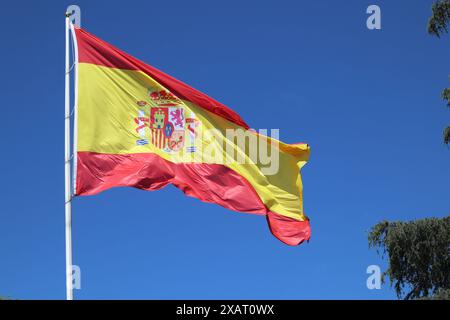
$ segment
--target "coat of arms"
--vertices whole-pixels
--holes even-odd
[[[161,91],[153,91],[149,93],[150,102],[142,101],[137,102],[138,106],[147,108],[139,110],[139,114],[134,120],[138,126],[135,130],[140,134],[141,138],[135,142],[139,145],[145,145],[149,142],[158,148],[168,153],[180,152],[186,144],[186,152],[196,152],[195,139],[197,135],[196,129],[199,125],[199,121],[195,117],[194,112],[190,112],[188,118],[184,107],[179,99],[171,93],[161,89]],[[149,131],[144,131],[147,126]],[[189,144],[185,143],[188,138]],[[147,113],[148,117],[144,117]]]

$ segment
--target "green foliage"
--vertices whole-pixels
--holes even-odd
[[[447,107],[450,107],[450,88],[445,88],[442,92],[441,97],[442,95],[442,99],[447,101]]]
[[[444,129],[443,138],[444,136],[444,143],[448,145],[450,142],[450,126],[448,126],[448,127]]]
[[[427,297],[419,298],[422,300],[450,300],[450,290],[442,289],[438,289],[431,297]]]
[[[437,0],[432,6],[432,15],[429,19],[428,24],[428,32],[432,35],[434,35],[440,38],[440,35],[444,33],[448,33],[447,25],[450,20],[450,0]],[[450,107],[450,88],[445,88],[442,93],[442,98],[447,101],[447,106]],[[450,142],[450,127],[447,127],[444,131],[444,143],[448,145]]]
[[[445,88],[442,93],[442,98],[447,101],[447,107],[450,107],[450,88]],[[444,136],[444,143],[448,145],[450,142],[450,126],[448,126],[448,127],[444,129],[443,138]]]
[[[441,299],[450,299],[450,216],[442,219],[432,218],[408,222],[392,222],[384,221],[374,226],[368,235],[369,247],[375,247],[382,257],[388,256],[388,268],[383,274],[383,282],[387,275],[399,298],[410,299],[428,298]]]
[[[428,32],[432,35],[439,37],[444,33],[448,33],[448,29],[447,24],[450,19],[450,0],[437,0],[432,6],[432,15],[429,19],[428,24]]]

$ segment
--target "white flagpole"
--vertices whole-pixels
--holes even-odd
[[[71,175],[70,134],[70,55],[69,36],[70,26],[69,13],[66,13],[65,24],[65,54],[66,52],[65,61],[65,238],[66,260],[66,300],[73,300],[73,285],[72,262],[72,236],[71,227],[72,221],[71,212]]]

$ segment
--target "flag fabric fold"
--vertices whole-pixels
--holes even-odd
[[[92,195],[113,187],[126,186],[147,190],[157,190],[171,183],[187,195],[239,212],[265,215],[273,235],[286,244],[297,245],[310,238],[310,223],[303,211],[302,186],[300,170],[309,158],[309,146],[305,144],[286,144],[273,137],[252,130],[236,112],[205,94],[123,52],[80,28],[74,28],[78,60],[77,69],[78,87],[75,126],[75,196]],[[271,155],[277,153],[277,171],[267,173],[268,161],[255,161],[254,154],[259,155],[267,145]],[[255,154],[251,149],[254,145],[258,146]],[[244,140],[240,140],[236,132],[244,136]],[[243,145],[241,141],[250,141],[248,145]],[[242,161],[233,161],[235,156]]]

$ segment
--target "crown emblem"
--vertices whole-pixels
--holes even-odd
[[[159,106],[176,106],[180,104],[181,100],[174,95],[172,93],[165,90],[161,90],[159,91],[155,91],[149,92],[149,97],[152,102]]]

